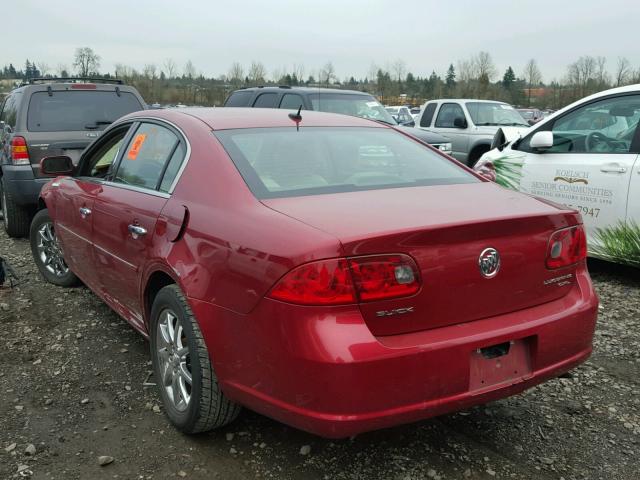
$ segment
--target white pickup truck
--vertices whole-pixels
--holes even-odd
[[[496,132],[500,127],[504,130],[511,130],[515,133],[525,132],[529,126],[522,116],[510,105],[502,102],[482,100],[464,99],[441,99],[427,102],[422,108],[420,115],[416,120],[416,127],[436,132],[449,138],[452,144],[452,155],[458,160],[472,167],[480,158],[483,154],[490,150],[492,141]]]

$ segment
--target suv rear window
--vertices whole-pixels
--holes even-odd
[[[227,100],[224,105],[226,107],[245,107],[249,106],[249,102],[253,94],[253,91],[237,91],[232,93]]]
[[[285,197],[389,188],[431,185],[473,183],[481,181],[457,165],[417,142],[391,129],[351,127],[347,128],[319,127],[306,127],[298,131],[294,128],[235,129],[215,132],[254,195],[259,198]]]
[[[114,91],[54,91],[51,96],[46,92],[36,92],[32,94],[30,99],[27,119],[27,130],[35,132],[44,131],[50,132],[65,131],[102,130],[119,118],[129,113],[143,109],[143,107],[136,96],[128,92],[121,92],[120,97]]]

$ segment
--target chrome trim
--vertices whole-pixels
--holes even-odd
[[[55,225],[57,227],[62,229],[80,239],[86,242],[92,246],[92,242],[86,238],[71,230],[67,227],[65,225],[57,223],[59,224]]]
[[[170,198],[171,195],[167,193],[149,189],[144,187],[140,187],[126,184],[117,182],[102,180],[104,181],[98,182],[101,184],[125,189],[154,196],[161,197],[166,199]]]
[[[93,246],[108,255],[116,259],[125,264],[134,270],[134,271],[138,271],[138,267],[130,263],[110,252],[93,242]]]

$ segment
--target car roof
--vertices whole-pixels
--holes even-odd
[[[236,90],[233,93],[240,91],[280,91],[284,92],[289,91],[312,94],[326,93],[339,94],[356,94],[366,96],[373,96],[369,93],[355,90],[333,89],[332,88],[316,87],[286,86],[260,86],[256,87],[249,87]]]
[[[231,108],[210,107],[194,108],[187,107],[179,109],[149,110],[135,112],[123,118],[130,119],[140,117],[164,119],[170,121],[179,121],[179,115],[187,115],[198,119],[205,123],[213,130],[276,127],[287,127],[294,126],[295,122],[288,116],[293,110],[279,109],[241,108],[237,107]],[[389,127],[374,121],[352,116],[307,110],[301,112],[302,119],[299,126],[314,127],[322,126],[329,127],[366,127],[389,128]]]

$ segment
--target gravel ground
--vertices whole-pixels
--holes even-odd
[[[567,375],[512,398],[424,422],[371,433],[343,441],[326,441],[245,410],[235,423],[219,431],[192,437],[184,436],[173,429],[163,415],[155,389],[146,385],[150,371],[147,342],[86,288],[63,289],[44,283],[33,264],[27,240],[13,240],[0,233],[0,255],[5,256],[27,282],[12,290],[0,290],[0,327],[5,332],[0,340],[0,478],[75,479],[212,479],[277,478],[300,479],[572,479],[640,479],[640,470],[640,284],[640,272],[596,261],[589,265],[602,303],[594,353],[591,360]]]

